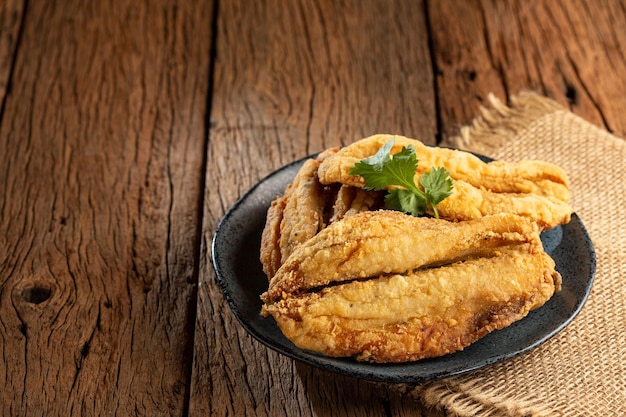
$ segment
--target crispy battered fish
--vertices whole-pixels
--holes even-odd
[[[542,305],[560,288],[561,278],[552,259],[543,250],[539,232],[569,222],[572,210],[567,202],[570,196],[568,178],[560,167],[541,161],[501,162],[485,163],[470,153],[424,146],[421,142],[396,135],[392,154],[409,145],[414,147],[419,163],[415,180],[432,167],[445,167],[454,181],[452,194],[436,206],[441,219],[411,216],[397,211],[381,210],[385,192],[365,191],[362,177],[348,175],[356,162],[374,155],[393,136],[376,135],[339,150],[334,147],[305,162],[283,195],[276,198],[269,209],[261,243],[261,262],[269,280],[268,290],[262,296],[262,314],[274,318],[285,336],[301,348],[321,352],[330,356],[353,356],[360,360],[376,362],[404,362],[439,356],[462,349],[493,330],[504,328]]]
[[[285,298],[264,307],[265,313],[273,316],[284,334],[300,348],[321,352],[330,356],[354,356],[359,360],[378,362],[404,362],[439,356],[462,349],[493,330],[501,329],[526,316],[529,311],[543,305],[560,286],[560,276],[554,269],[554,261],[543,252],[536,252],[531,245],[519,245],[514,247],[494,251],[491,255],[403,274],[384,275],[364,281],[354,281],[325,288],[320,291]]]
[[[372,156],[388,141],[395,138],[395,143],[391,150],[392,154],[399,152],[403,146],[411,146],[415,149],[419,164],[415,177],[416,185],[423,173],[434,167],[445,167],[454,181],[453,194],[436,207],[441,217],[453,221],[474,219],[490,214],[507,212],[528,217],[536,221],[543,231],[569,222],[573,211],[568,202],[570,196],[569,181],[563,169],[545,161],[531,160],[516,162],[493,161],[487,164],[471,153],[458,150],[426,146],[416,140],[400,136],[384,135],[376,135],[356,142],[340,150],[322,162],[318,170],[318,176],[321,184],[339,183],[356,187],[364,187],[363,177],[350,175],[349,171],[358,161]]]
[[[299,170],[291,184],[289,184],[283,195],[278,197],[272,202],[267,214],[265,226],[262,235],[260,258],[264,271],[269,278],[273,276],[284,260],[287,259],[296,246],[312,237],[324,227],[324,213],[326,209],[327,201],[326,191],[317,178],[317,173],[320,163],[326,158],[337,152],[338,148],[330,148],[322,153],[315,159],[307,159]]]
[[[570,197],[569,180],[564,170],[556,165],[544,161],[530,160],[515,162],[494,161],[487,164],[469,152],[438,147],[430,147],[417,140],[395,135],[378,134],[355,142],[341,149],[322,163],[318,174],[322,184],[338,183],[362,187],[365,181],[359,176],[351,176],[349,172],[356,162],[372,156],[386,143],[395,138],[395,143],[391,150],[391,155],[399,152],[401,148],[411,145],[415,150],[420,167],[427,169],[435,167],[445,167],[453,180],[462,180],[477,188],[482,188],[498,193],[532,193],[542,196],[552,196],[563,201],[569,201]]]
[[[542,251],[537,225],[529,219],[509,214],[499,214],[472,221],[455,223],[439,219],[411,216],[397,211],[381,210],[380,211],[360,213],[332,224],[307,241],[301,244],[278,270],[270,282],[268,291],[261,296],[266,303],[336,282],[377,276],[381,274],[400,273],[433,265],[452,262],[456,260],[488,255],[498,248],[528,244],[536,251]]]
[[[530,218],[537,223],[542,231],[569,222],[573,210],[566,200],[570,197],[567,177],[561,168],[543,161],[523,161],[516,164],[497,161],[485,163],[470,153],[448,149],[428,147],[418,141],[400,136],[395,136],[396,143],[391,152],[398,152],[402,146],[412,145],[415,149],[420,164],[416,173],[416,184],[423,172],[433,166],[445,166],[454,180],[453,194],[437,205],[440,217],[452,221],[470,220],[497,213],[511,213]],[[381,208],[384,192],[363,191],[363,179],[359,176],[350,176],[348,172],[355,162],[375,154],[382,145],[391,139],[392,135],[376,135],[357,142],[342,149],[331,148],[321,153],[317,158],[306,161],[284,194],[271,203],[262,237],[260,258],[265,272],[270,280],[298,245],[306,241],[328,225],[355,214]]]
[[[273,201],[268,211],[266,222],[262,236],[260,257],[264,270],[268,277],[272,277],[285,258],[287,258],[298,244],[306,241],[315,235],[322,228],[324,205],[325,201],[322,197],[322,187],[317,179],[316,174],[320,163],[313,159],[308,159],[296,175],[293,181],[286,189],[284,195]]]
[[[333,223],[347,217],[363,212],[371,211],[376,209],[382,207],[385,193],[376,191],[367,191],[361,188],[346,185],[342,185],[339,189],[334,203],[332,207],[332,214],[328,224]]]
[[[477,188],[462,180],[455,180],[452,194],[437,205],[437,209],[440,217],[452,221],[470,220],[497,213],[510,213],[528,218],[535,222],[541,230],[547,230],[562,224],[566,224],[570,221],[573,210],[569,204],[553,196],[543,196],[532,193],[501,193]]]
[[[266,223],[262,233],[260,258],[264,271],[269,278],[273,277],[278,269],[298,245],[308,240],[329,224],[359,213],[376,209],[382,206],[384,196],[384,192],[368,191],[358,187],[344,186],[337,187],[338,191],[335,193],[332,187],[325,187],[320,184],[316,174],[319,161],[311,159],[306,161],[282,196],[277,197],[271,204],[266,217]]]
[[[273,200],[267,213],[265,225],[262,234],[260,253],[260,259],[263,270],[267,277],[271,279],[282,264],[282,260],[280,244],[280,229],[286,202],[285,196],[280,196]]]

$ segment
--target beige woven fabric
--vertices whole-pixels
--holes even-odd
[[[463,129],[452,145],[503,160],[541,159],[553,162],[563,167],[570,176],[573,197],[571,204],[587,228],[596,249],[597,271],[591,294],[582,311],[566,329],[540,347],[522,356],[463,375],[430,382],[412,389],[411,393],[429,405],[445,410],[448,415],[459,416],[626,416],[626,142],[583,120],[547,98],[531,93],[520,93],[507,107],[491,96],[491,109],[482,109],[482,115],[469,127]]]

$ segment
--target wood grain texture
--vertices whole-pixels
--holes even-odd
[[[387,415],[391,407],[399,415],[421,415],[421,407],[414,400],[400,401],[398,393],[390,393],[387,388],[313,369],[281,356],[254,341],[239,326],[215,283],[209,252],[212,237],[218,221],[239,196],[269,172],[298,158],[378,132],[402,132],[435,143],[436,125],[433,83],[424,10],[420,2],[389,1],[292,1],[248,2],[241,0],[219,3],[216,39],[216,54],[207,168],[207,198],[203,220],[203,262],[200,275],[194,366],[190,415],[238,416]]]
[[[431,29],[442,135],[444,139],[457,134],[460,126],[468,124],[478,112],[479,106],[486,104],[487,95],[491,92],[504,101],[521,90],[532,90],[552,98],[583,118],[622,137],[626,137],[626,99],[623,75],[626,71],[626,24],[626,8],[623,2],[612,0],[591,1],[575,0],[510,1],[486,0],[445,0],[428,2],[428,13]]]
[[[198,234],[205,145],[205,117],[209,66],[210,4],[203,2],[186,3],[45,1],[29,3],[0,129],[0,331],[0,416],[33,416],[182,415],[186,407],[195,314]]]
[[[0,118],[9,83],[14,61],[15,54],[19,39],[19,36],[22,24],[25,6],[25,0],[4,0],[0,5]]]

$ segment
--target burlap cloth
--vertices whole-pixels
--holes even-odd
[[[506,106],[492,96],[490,108],[481,109],[482,113],[470,126],[462,129],[460,135],[452,140],[452,145],[503,160],[542,159],[561,165],[569,173],[572,190],[572,205],[587,229],[595,246],[597,261],[596,277],[589,297],[582,311],[568,327],[540,347],[524,355],[466,374],[426,383],[409,389],[410,394],[452,416],[626,416],[626,168],[626,142],[576,116],[551,100],[529,92],[524,92],[513,98]]]

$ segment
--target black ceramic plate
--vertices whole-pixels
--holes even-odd
[[[267,210],[272,200],[282,193],[304,161],[303,159],[286,166],[268,176],[250,190],[231,208],[218,225],[213,241],[212,254],[218,283],[228,303],[241,325],[255,338],[272,349],[292,358],[323,369],[342,374],[377,381],[403,383],[417,382],[462,373],[513,357],[535,348],[556,334],[569,324],[581,309],[588,296],[595,273],[595,252],[584,226],[578,216],[574,213],[570,223],[543,233],[541,237],[546,251],[552,256],[563,279],[562,290],[554,295],[544,306],[532,312],[525,318],[502,330],[493,332],[461,351],[436,358],[401,364],[382,364],[362,363],[350,358],[332,358],[296,347],[281,332],[273,318],[265,318],[260,315],[261,305],[260,294],[267,289],[268,281],[262,269],[259,259],[260,240]]]

